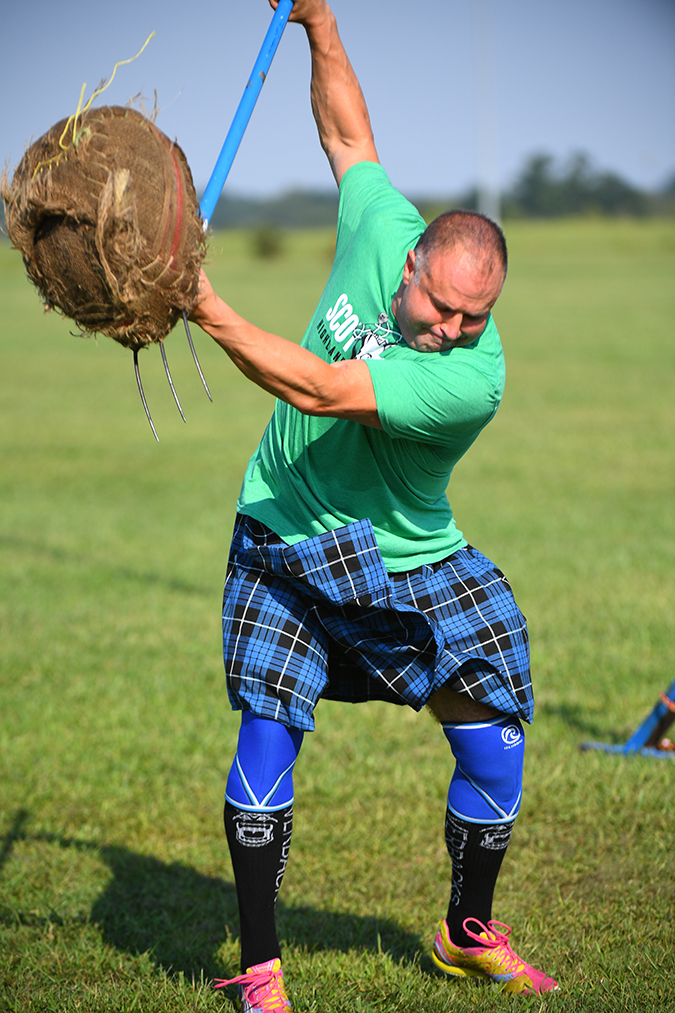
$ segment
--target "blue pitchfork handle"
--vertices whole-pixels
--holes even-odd
[[[280,0],[275,12],[226,138],[200,203],[200,210],[205,230],[219,198],[265,80],[293,6],[293,0]]]
[[[205,232],[230,170],[282,36],[293,6],[293,0],[280,0],[277,7],[223,145],[199,206]],[[199,362],[191,335],[186,311],[183,310],[183,320],[192,355],[207,395],[212,400],[210,392]]]

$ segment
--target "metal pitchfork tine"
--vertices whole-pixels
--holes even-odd
[[[159,438],[152,420],[144,393],[140,373],[138,361],[138,349],[134,347],[133,351],[134,367],[137,384],[142,403],[150,426],[157,442],[159,442]]]
[[[133,348],[134,368],[138,388],[142,403],[149,423],[156,440],[160,442],[150,414],[141,379],[138,358],[138,348]],[[174,399],[183,420],[187,422],[172,379],[163,341],[160,341],[160,348],[165,371]],[[207,393],[211,399],[211,396],[202,375],[202,377]],[[197,367],[201,375],[201,370],[197,361]]]
[[[182,418],[185,423],[186,419],[179,401],[172,379],[168,363],[163,340],[160,344],[161,353],[165,371],[174,399]]]
[[[186,309],[183,309],[183,321],[192,356],[206,392],[210,401],[213,401],[210,391],[200,365],[191,335]]]

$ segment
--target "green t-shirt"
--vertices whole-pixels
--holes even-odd
[[[504,387],[504,364],[500,338],[491,316],[483,334],[470,346],[437,353],[421,353],[410,348],[401,337],[390,306],[400,283],[407,253],[414,248],[426,224],[414,207],[392,186],[382,166],[367,161],[351,167],[341,180],[336,251],[332,272],[301,344],[327,362],[362,357],[370,368],[382,430],[345,420],[307,416],[279,400],[260,444],[248,463],[237,509],[270,527],[289,544],[369,517],[387,570],[395,573],[440,560],[466,544],[454,521],[445,491],[453,468],[497,411]]]

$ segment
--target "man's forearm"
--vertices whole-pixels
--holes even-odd
[[[241,372],[260,387],[306,414],[349,419],[381,429],[369,370],[364,362],[350,361],[333,364],[326,362],[308,350],[280,336],[265,331],[241,317],[209,288],[205,297],[193,311],[192,318],[221,346]]]
[[[364,148],[372,148],[371,157],[376,158],[371,125],[365,100],[360,85],[343,46],[333,14],[328,10],[324,19],[307,28],[312,60],[311,100],[313,112],[322,146],[328,157],[334,174],[339,181],[344,171],[342,163],[353,151],[356,161],[360,159]]]
[[[358,81],[341,41],[335,18],[326,0],[296,0],[290,20],[302,22],[308,37],[312,61],[311,102],[321,144],[328,158],[337,183],[351,165],[363,160],[378,161],[366,103]]]
[[[241,317],[218,297],[209,307],[210,315],[208,320],[196,319],[200,324],[223,349],[242,373],[262,388],[302,410],[312,412],[320,401],[322,388],[321,377],[330,367],[311,353],[292,342],[277,335],[265,331]]]

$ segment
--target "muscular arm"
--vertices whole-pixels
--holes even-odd
[[[307,33],[312,60],[311,99],[312,108],[322,146],[328,158],[337,184],[350,166],[362,161],[379,162],[365,100],[358,81],[342,44],[333,14],[325,0],[296,0],[289,20],[302,23]],[[276,8],[279,0],[269,0],[272,7]]]
[[[308,415],[342,418],[380,429],[375,396],[369,370],[365,362],[352,360],[329,364],[309,351],[279,336],[264,331],[241,317],[216,295],[203,270],[200,281],[200,302],[190,315],[224,350],[241,372],[260,387]]]

